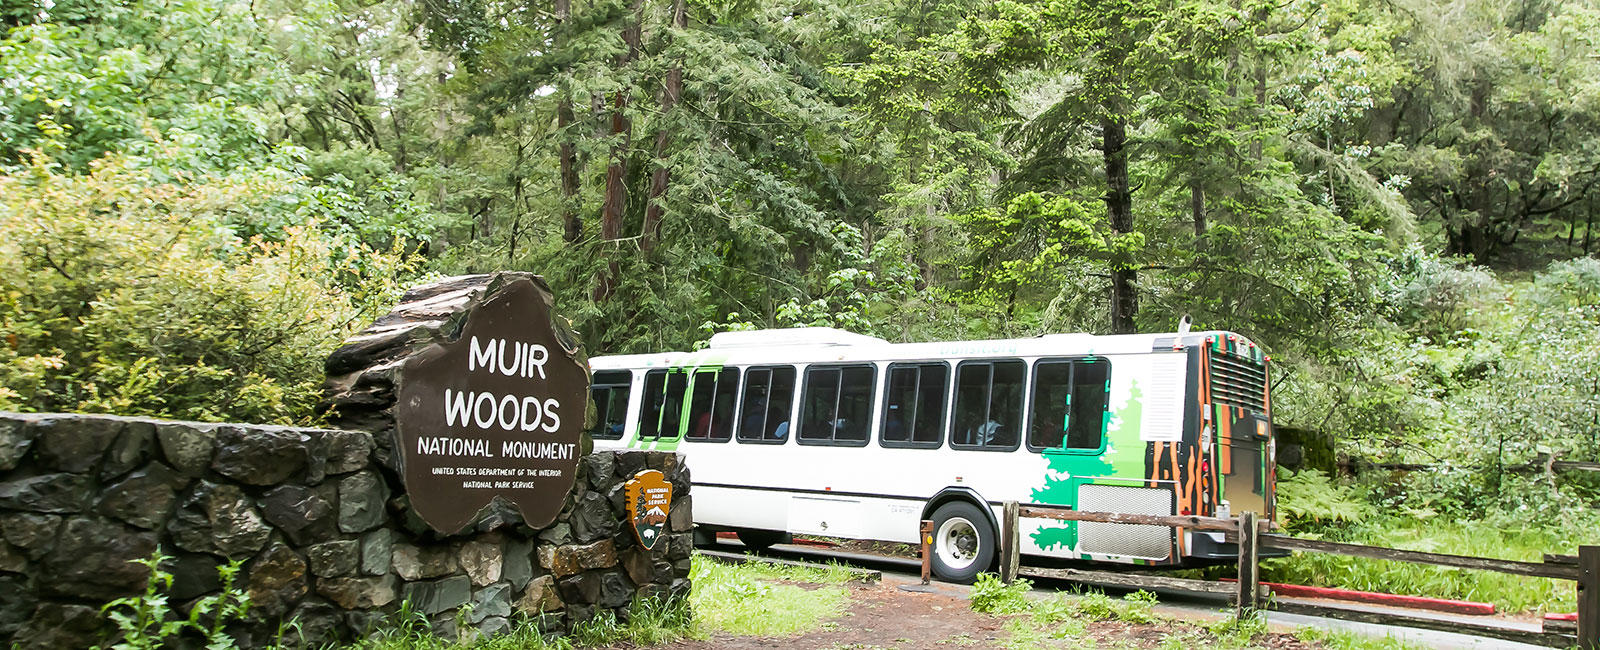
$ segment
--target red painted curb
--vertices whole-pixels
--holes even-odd
[[[1260,584],[1271,587],[1273,593],[1293,597],[1305,597],[1341,600],[1474,615],[1492,615],[1497,611],[1494,604],[1477,602],[1349,590],[1342,589],[1263,582]],[[1224,582],[1233,582],[1233,579],[1223,578]]]
[[[1577,613],[1547,613],[1543,616],[1545,620],[1567,621],[1577,621]]]

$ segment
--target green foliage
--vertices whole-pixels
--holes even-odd
[[[294,178],[270,171],[215,175],[168,175],[125,156],[98,161],[88,175],[71,174],[41,155],[28,166],[0,177],[0,322],[9,338],[0,353],[0,408],[154,415],[187,419],[280,422],[307,421],[320,392],[322,356],[392,297],[405,264],[397,253],[380,252],[321,231],[314,220],[279,232],[276,239],[240,239],[229,232],[230,215],[240,211],[270,212],[277,204],[293,210],[298,200]]]
[[[150,570],[144,594],[116,599],[103,606],[101,610],[119,630],[120,638],[112,647],[118,650],[151,650],[167,647],[188,630],[203,636],[207,650],[222,650],[236,647],[235,642],[224,630],[229,621],[242,619],[248,609],[250,596],[233,587],[243,560],[236,560],[218,567],[220,592],[200,599],[191,606],[187,619],[177,618],[169,605],[167,591],[171,588],[173,575],[161,569],[161,565],[172,558],[164,555],[159,549],[150,558],[134,561]]]
[[[822,570],[754,563],[728,565],[698,557],[693,558],[691,578],[695,586],[690,600],[698,629],[704,632],[721,632],[744,636],[788,636],[815,628],[825,620],[842,614],[849,599],[847,592],[838,585],[848,580],[849,573],[843,569]],[[810,590],[789,581],[815,582],[822,585]]]
[[[1307,469],[1299,472],[1280,470],[1277,486],[1277,504],[1280,512],[1287,517],[1290,528],[1297,530],[1358,522],[1372,516],[1373,508],[1369,501],[1353,487],[1341,484],[1319,470]]]
[[[1380,561],[1322,554],[1297,554],[1291,557],[1263,561],[1263,580],[1494,603],[1505,613],[1572,611],[1576,598],[1570,582],[1398,562]],[[1324,529],[1328,539],[1414,550],[1537,562],[1544,553],[1572,553],[1578,545],[1600,542],[1600,517],[1588,512],[1570,526],[1554,527],[1530,526],[1523,516],[1512,513],[1483,517],[1459,519],[1401,514],[1374,518],[1353,525]]]
[[[1019,579],[1009,584],[1005,584],[995,574],[981,573],[974,582],[970,594],[971,608],[976,611],[995,614],[1009,614],[1018,613],[1028,610],[1030,605],[1027,594],[1032,587],[1031,580]]]

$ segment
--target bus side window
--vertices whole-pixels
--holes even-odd
[[[646,375],[641,412],[639,438],[675,438],[681,434],[682,405],[687,382],[687,374],[681,371],[651,370]]]
[[[889,371],[880,442],[886,446],[937,447],[942,443],[944,436],[946,398],[949,368],[945,363],[919,363],[915,364],[891,364]]]
[[[1072,407],[1067,435],[1066,447],[1070,449],[1100,449],[1103,445],[1108,399],[1109,363],[1102,361],[1081,361],[1074,363],[1072,398]]]
[[[787,440],[790,427],[788,420],[791,409],[795,385],[796,371],[790,366],[752,368],[746,371],[744,388],[740,405],[741,420],[737,436],[740,442],[758,442],[781,443]]]
[[[1010,450],[1018,447],[1023,414],[1023,397],[1026,364],[1019,360],[998,360],[994,361],[964,362],[958,366],[955,405],[955,428],[952,434],[952,446],[990,450]]]
[[[690,403],[689,428],[685,438],[696,441],[726,441],[731,437],[735,398],[737,391],[739,373],[737,369],[728,368],[719,370],[700,370],[695,373]]]
[[[613,440],[622,438],[631,386],[631,371],[602,371],[594,373],[591,389],[591,397],[596,413],[595,427],[588,432],[596,439]]]
[[[1028,447],[1034,451],[1053,449],[1099,450],[1103,444],[1109,368],[1109,363],[1096,359],[1074,359],[1070,360],[1041,360],[1036,364]]]
[[[875,379],[875,366],[813,366],[807,369],[802,401],[800,442],[858,444],[865,444],[867,437]]]
[[[663,370],[651,370],[646,373],[640,407],[639,429],[638,438],[657,438],[659,433],[663,399],[663,392],[667,371]]]

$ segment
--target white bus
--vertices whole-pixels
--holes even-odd
[[[594,357],[591,396],[597,414],[590,431],[597,447],[678,450],[691,470],[696,532],[735,531],[746,544],[760,549],[793,533],[917,544],[920,520],[934,521],[933,569],[942,580],[969,581],[995,561],[998,515],[1004,502],[1143,514],[1222,516],[1249,510],[1269,519],[1274,515],[1274,461],[1266,357],[1254,343],[1229,332],[1103,336],[1063,333],[1024,339],[895,344],[826,327],[719,333],[701,351]],[[1153,565],[1202,563],[1234,556],[1219,534],[1162,527],[1023,519],[1020,544],[1026,555]]]

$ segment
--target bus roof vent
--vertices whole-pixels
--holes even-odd
[[[732,331],[713,334],[707,347],[717,349],[786,346],[837,346],[887,344],[884,339],[827,327],[805,327],[743,331]]]

